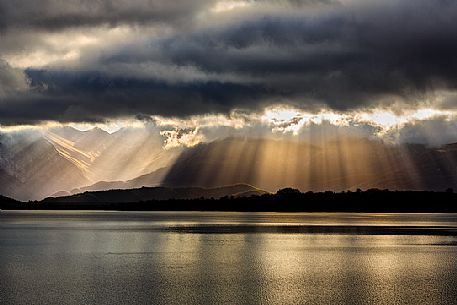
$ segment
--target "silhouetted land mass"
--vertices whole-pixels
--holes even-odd
[[[268,192],[259,189],[247,184],[233,184],[235,185],[222,186],[210,188],[194,187],[146,187],[126,189],[113,189],[109,191],[88,191],[73,195],[57,197],[49,197],[43,200],[45,202],[76,203],[86,202],[97,203],[127,203],[143,201],[177,199],[197,199],[204,198],[208,199],[213,198],[218,199],[225,196],[240,197],[245,197],[253,195],[261,195]]]
[[[121,201],[116,201],[112,198],[122,198],[121,193],[133,190],[114,190],[102,192],[89,192],[68,197],[48,198],[42,201],[26,202],[20,202],[2,197],[0,208],[5,209],[69,210],[110,210],[133,211],[265,211],[288,212],[457,212],[457,196],[451,188],[443,192],[417,191],[394,191],[374,189],[363,191],[334,193],[336,192],[309,192],[303,193],[293,188],[285,188],[274,194],[253,195],[248,197],[238,196],[223,196],[218,199],[210,198],[151,200]],[[99,201],[103,198],[111,198],[111,201]]]
[[[22,203],[11,198],[3,196],[0,195],[0,207],[5,206],[3,205],[16,204],[20,204]]]

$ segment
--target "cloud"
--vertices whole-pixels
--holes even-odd
[[[125,42],[139,36],[155,35],[156,32],[165,31],[175,28],[185,29],[191,27],[198,15],[207,10],[214,4],[215,0],[193,0],[189,1],[179,0],[174,1],[148,0],[129,1],[123,0],[101,0],[97,1],[81,0],[56,1],[52,0],[43,0],[37,5],[35,1],[27,0],[10,1],[6,0],[0,0],[0,54],[15,66],[26,67],[44,66],[52,63],[78,59],[82,52],[93,52],[92,47],[106,47],[115,40],[121,40]]]
[[[204,141],[205,141],[205,137],[200,133],[198,128],[192,129],[178,129],[172,130],[161,131],[160,134],[161,136],[165,137],[163,148],[167,150],[173,148],[184,146],[185,147],[191,147],[196,145]]]
[[[457,120],[449,120],[437,118],[435,119],[411,123],[406,124],[393,135],[398,143],[411,143],[426,144],[432,146],[439,146],[444,144],[455,143],[457,142]]]
[[[207,115],[193,116],[187,119],[155,117],[151,120],[165,138],[165,146],[169,147],[186,146],[192,146],[202,142],[214,141],[221,138],[232,137],[274,138],[304,141],[313,143],[340,136],[377,138],[392,144],[407,143],[416,143],[437,146],[457,141],[456,131],[457,125],[457,112],[426,108],[412,109],[397,113],[387,109],[378,109],[337,112],[328,109],[317,112],[308,112],[285,105],[278,105],[264,109],[262,112],[240,113],[233,112],[229,115]]]
[[[105,74],[96,72],[40,71],[26,71],[32,81],[31,85],[35,88],[45,88],[45,90],[35,90],[16,98],[7,100],[0,105],[0,122],[7,123],[11,118],[25,121],[56,120],[65,122],[84,121],[98,121],[110,118],[148,114],[159,114],[165,116],[177,116],[199,114],[205,109],[204,113],[227,113],[237,105],[236,101],[246,101],[259,95],[260,88],[243,84],[212,82],[196,82],[172,84],[157,80],[147,80],[117,77],[109,77]]]
[[[93,49],[83,50],[78,62],[67,66],[63,64],[25,71],[33,86],[48,89],[30,92],[6,101],[0,105],[0,123],[48,120],[69,121],[98,121],[117,117],[153,115],[180,117],[196,115],[230,113],[236,109],[255,111],[279,103],[314,112],[322,108],[340,111],[407,105],[411,107],[436,106],[442,92],[454,93],[457,89],[457,29],[454,25],[457,18],[457,2],[445,0],[363,1],[356,0],[334,1],[246,1],[235,4],[230,1],[142,1],[136,2],[118,1],[114,5],[107,1],[71,1],[57,5],[52,1],[44,1],[38,12],[34,12],[27,1],[23,0],[16,13],[9,2],[0,2],[3,29],[62,30],[78,27],[116,26],[122,23],[141,28],[159,21],[174,26],[191,19],[192,25],[175,27],[171,32],[140,35],[100,47],[97,52]],[[456,105],[450,98],[440,106],[453,109]]]
[[[24,72],[18,69],[13,68],[5,61],[0,58],[0,106],[2,102],[2,96],[4,99],[6,95],[17,93],[25,90],[29,87],[29,82]]]
[[[25,126],[0,126],[0,132],[36,130],[71,126],[79,130],[87,130],[97,127],[111,133],[123,130],[129,130],[134,134],[135,130],[140,133],[145,132],[155,136],[162,136],[162,148],[169,149],[179,147],[191,147],[203,142],[209,142],[229,137],[269,138],[281,140],[301,141],[313,144],[317,144],[340,137],[356,137],[380,139],[389,144],[412,143],[424,144],[437,147],[448,143],[457,142],[457,111],[447,111],[427,108],[411,109],[396,113],[388,109],[374,109],[339,112],[329,109],[316,112],[309,112],[286,105],[277,105],[258,112],[240,112],[234,111],[227,115],[220,114],[216,115],[209,114],[192,116],[185,118],[139,115],[135,118],[123,120],[117,119],[104,122],[78,123],[65,124],[52,122],[39,125]]]
[[[186,23],[189,19],[189,17],[205,8],[215,1],[209,0],[177,0],[171,1],[149,0],[125,1],[127,0],[101,0],[97,1],[87,0],[71,0],[63,1],[41,0],[39,4],[32,0],[18,0],[14,1],[4,0],[0,0],[0,27],[5,29],[16,28],[34,28],[50,30],[60,30],[64,28],[75,27],[85,27],[105,25],[110,26],[115,26],[121,24],[142,24],[155,22],[172,23]]]

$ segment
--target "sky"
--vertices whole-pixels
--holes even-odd
[[[164,147],[191,146],[206,140],[229,135],[258,134],[301,136],[319,128],[319,133],[337,130],[342,133],[379,137],[388,141],[440,145],[457,140],[457,2],[452,0],[176,0],[69,0],[65,1],[43,0],[0,0],[0,130],[5,131],[44,126],[69,125],[82,129],[100,125],[111,133],[124,126],[142,126],[146,124],[157,126],[164,139]]]

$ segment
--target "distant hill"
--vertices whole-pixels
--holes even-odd
[[[130,211],[245,211],[253,212],[260,211],[283,212],[371,212],[382,213],[387,212],[418,213],[422,212],[433,213],[457,212],[457,195],[451,188],[444,192],[418,191],[393,191],[374,189],[352,192],[309,192],[303,193],[296,189],[288,188],[280,190],[274,194],[264,192],[260,190],[254,191],[254,187],[247,185],[236,185],[211,189],[193,188],[180,188],[176,189],[160,187],[129,190],[119,190],[100,192],[89,192],[68,197],[54,198],[48,198],[40,202],[0,202],[0,209],[53,210],[107,210]],[[411,232],[402,227],[398,233],[403,234],[410,234]],[[457,233],[452,230],[446,233],[453,236]],[[248,194],[261,196],[253,196],[243,197]],[[444,234],[438,232],[432,234]],[[309,230],[313,231],[314,226]]]
[[[163,187],[146,187],[134,189],[122,190],[115,190],[86,192],[70,196],[56,197],[50,197],[43,200],[44,203],[50,203],[54,202],[63,203],[115,203],[136,202],[152,200],[184,199],[211,198],[217,199],[226,196],[242,197],[243,196],[262,195],[268,193],[249,185],[241,184],[226,186],[214,188],[186,187],[179,188]]]

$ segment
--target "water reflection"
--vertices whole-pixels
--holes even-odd
[[[308,304],[323,303],[340,304],[395,303],[452,304],[457,296],[457,240],[455,236],[329,234],[307,234],[255,231],[222,234],[215,231],[207,231],[199,234],[155,229],[170,226],[196,226],[230,224],[296,224],[300,221],[323,224],[324,216],[254,214],[250,215],[236,214],[182,214],[174,217],[170,214],[120,214],[62,214],[42,213],[36,217],[31,214],[0,215],[0,298],[4,304],[270,304]],[[453,215],[423,215],[422,219],[418,216],[381,215],[371,225],[377,224],[398,226],[401,220],[408,227],[407,219],[416,224],[420,222],[437,226],[450,226],[455,223]],[[374,215],[334,215],[328,219],[331,224],[348,225],[348,219],[356,219],[365,226]]]

